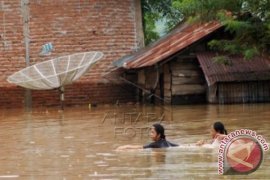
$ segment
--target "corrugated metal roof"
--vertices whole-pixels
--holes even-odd
[[[185,23],[179,26],[167,35],[151,45],[144,48],[139,51],[133,55],[127,56],[115,62],[114,61],[114,65],[120,67],[122,66],[127,69],[147,67],[147,66],[151,66],[167,58],[192,44],[197,41],[208,35],[221,27],[222,25],[216,22],[208,22],[210,23],[197,24],[189,25]]]
[[[248,60],[248,61],[243,58],[239,56],[231,56],[229,57],[230,65],[226,65],[214,62],[212,58],[216,56],[214,53],[206,52],[204,53],[198,53],[197,56],[198,59],[206,78],[208,85],[211,85],[217,82],[251,81],[264,80],[270,80],[270,63],[269,59],[257,57],[252,60]]]

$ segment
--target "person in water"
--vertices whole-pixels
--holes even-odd
[[[210,141],[202,140],[197,142],[197,143],[195,144],[201,146],[199,145],[210,144],[219,144],[224,137],[226,137],[227,133],[227,129],[226,131],[224,124],[220,122],[215,122],[211,128],[210,135],[211,133],[212,139]]]
[[[138,149],[155,148],[165,148],[177,146],[179,145],[170,142],[166,140],[165,131],[163,126],[159,124],[153,124],[151,129],[150,132],[150,136],[153,141],[152,143],[144,145],[145,146],[139,145],[126,145],[118,147],[116,150],[133,149]]]

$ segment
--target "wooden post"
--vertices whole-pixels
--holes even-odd
[[[139,86],[143,88],[144,90],[145,86],[145,72],[143,68],[142,70],[138,71],[138,82],[137,82]],[[138,91],[140,92],[138,96],[140,101],[141,99],[144,104],[145,96],[145,92],[141,89]]]

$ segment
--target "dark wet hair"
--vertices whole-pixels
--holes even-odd
[[[224,126],[223,123],[219,122],[215,122],[213,126],[214,130],[219,133],[222,134],[223,134],[227,135],[227,131]]]
[[[160,137],[161,139],[165,139],[166,138],[165,133],[164,127],[161,125],[157,123],[155,124],[153,124],[153,126],[157,134],[161,136]]]

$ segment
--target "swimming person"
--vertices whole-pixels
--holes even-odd
[[[138,149],[155,148],[165,148],[178,146],[179,145],[170,142],[166,140],[165,131],[163,126],[159,124],[153,124],[150,131],[150,136],[153,141],[152,143],[143,146],[141,145],[126,145],[118,147],[116,150],[134,149]]]
[[[200,145],[209,144],[216,145],[220,144],[221,140],[223,140],[224,136],[225,138],[227,134],[227,130],[225,128],[224,124],[220,122],[215,122],[211,128],[211,133],[210,131],[212,138],[213,139],[209,141],[203,140],[198,141],[196,144],[197,145],[202,146]]]

